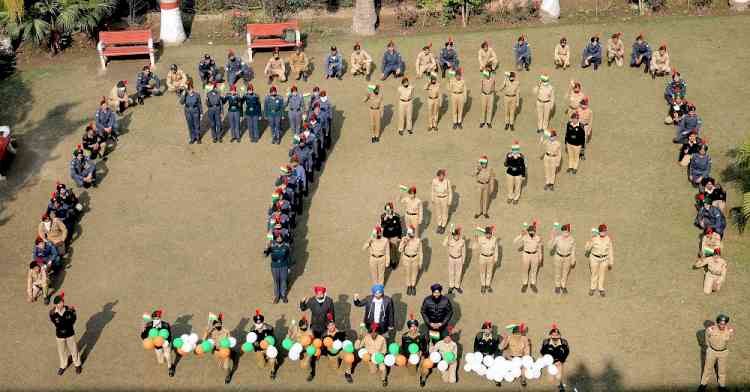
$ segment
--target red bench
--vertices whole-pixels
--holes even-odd
[[[108,57],[113,57],[139,55],[149,55],[151,65],[153,66],[155,62],[154,57],[154,47],[152,35],[150,30],[127,30],[125,31],[114,31],[100,32],[97,47],[101,62],[102,68],[106,70],[106,65]]]
[[[295,47],[301,44],[301,36],[299,26],[299,22],[296,20],[286,22],[265,24],[250,24],[246,25],[246,37],[249,60],[251,63],[253,60],[252,49],[257,48]],[[295,31],[295,41],[290,41],[283,39],[284,31],[290,29]]]

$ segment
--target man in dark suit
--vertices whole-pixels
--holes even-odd
[[[391,298],[384,295],[384,286],[380,284],[372,285],[371,291],[372,295],[365,297],[363,301],[359,299],[359,294],[354,293],[354,299],[353,304],[358,307],[365,307],[363,321],[364,325],[369,326],[373,325],[374,323],[378,325],[378,333],[385,335],[390,333],[394,328],[394,306]]]

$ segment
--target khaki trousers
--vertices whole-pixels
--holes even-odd
[[[492,281],[492,277],[493,271],[494,261],[493,257],[484,256],[480,254],[479,258],[480,276],[480,282],[481,286],[490,286]]]
[[[555,156],[550,156],[545,154],[543,161],[544,165],[545,180],[545,184],[555,185],[556,173],[561,161],[561,157],[559,155]]]
[[[371,255],[369,258],[369,265],[370,277],[372,284],[384,284],[384,276],[386,267],[385,256],[375,257]]]
[[[590,263],[591,276],[590,285],[590,289],[604,291],[604,286],[606,274],[609,264],[607,258],[599,258],[593,255],[589,257]]]
[[[453,123],[457,124],[461,124],[463,119],[463,113],[465,101],[465,97],[463,94],[459,94],[453,93],[451,96],[451,111],[452,115]]]
[[[438,226],[446,227],[448,218],[448,212],[449,208],[448,201],[448,197],[446,196],[444,197],[436,197],[434,202],[436,219]]]
[[[416,286],[417,276],[418,276],[419,268],[417,257],[411,258],[405,255],[402,255],[402,263],[404,267],[406,282],[406,286]]]
[[[356,63],[352,64],[352,76],[354,76],[361,73],[361,74],[366,75],[370,75],[372,70],[372,62],[362,62],[360,63]]]
[[[482,113],[480,122],[489,124],[491,123],[492,115],[494,100],[494,93],[486,94],[481,92],[481,107]]]
[[[727,375],[726,375],[728,356],[728,350],[720,351],[716,351],[709,347],[706,348],[706,357],[702,375],[700,385],[707,385],[709,382],[715,366],[717,367],[718,382],[719,386],[726,386],[726,381]]]
[[[719,275],[715,275],[707,271],[705,274],[703,292],[704,290],[704,294],[710,294],[714,291],[719,291],[723,282],[723,277]]]
[[[439,112],[440,100],[439,98],[428,98],[427,102],[428,104],[428,113],[429,111],[428,120],[428,128],[437,128]]]
[[[491,181],[486,184],[477,183],[479,187],[479,191],[480,195],[479,200],[479,210],[480,214],[487,214],[488,210],[490,195],[490,191]]]
[[[623,57],[610,52],[607,53],[608,61],[612,62],[614,60],[617,65],[618,66],[623,66]]]
[[[571,268],[572,256],[562,257],[556,254],[554,258],[555,270],[555,278],[554,276],[555,287],[560,287],[565,288],[567,283],[568,276]]]
[[[517,96],[511,96],[505,95],[503,103],[504,103],[504,120],[506,124],[514,124],[515,116],[517,108],[517,102],[518,104]]]
[[[525,251],[522,251],[522,271],[523,275],[522,282],[523,285],[531,284],[532,285],[536,285],[537,276],[540,263],[540,256],[539,251],[533,254],[526,253]]]
[[[566,147],[568,156],[568,168],[577,170],[579,165],[580,157],[581,146],[574,146],[566,143]]]
[[[449,288],[461,288],[461,279],[462,275],[463,263],[460,258],[456,259],[448,255],[448,284]]]
[[[513,176],[506,173],[506,186],[508,194],[507,193],[507,198],[513,200],[519,200],[521,193],[521,189],[523,177],[521,176]]]
[[[537,100],[536,106],[537,108],[537,129],[548,129],[549,125],[550,115],[553,105],[552,101],[544,102]]]
[[[371,128],[372,137],[379,137],[381,128],[381,109],[369,109],[370,122]]]
[[[57,349],[59,357],[60,368],[65,369],[68,364],[68,358],[72,357],[73,364],[77,367],[81,366],[81,362],[76,341],[75,340],[75,335],[67,338],[56,338],[57,344]]]
[[[285,70],[282,70],[273,69],[269,70],[268,75],[270,77],[278,77],[279,81],[284,82],[286,81],[286,77]]]
[[[559,66],[564,67],[570,67],[570,54],[563,56],[555,56],[554,63]]]
[[[154,350],[158,364],[162,364],[166,361],[167,367],[172,367],[171,348],[169,345],[165,343],[162,348]]]
[[[400,100],[399,104],[398,119],[398,130],[412,130],[412,122],[413,106],[412,101],[405,102]]]
[[[448,383],[456,383],[457,369],[457,362],[455,361],[450,364],[449,363],[448,369],[445,370],[447,371],[441,371],[441,377],[443,382]]]

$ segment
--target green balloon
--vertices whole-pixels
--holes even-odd
[[[415,354],[419,352],[419,347],[416,343],[412,343],[408,345],[408,350],[410,354]]]
[[[158,336],[159,334],[159,333],[158,329],[154,328],[151,328],[148,332],[148,337],[150,338],[154,338]]]
[[[379,352],[374,354],[373,359],[376,364],[380,364],[383,363],[384,359],[384,354]]]
[[[456,358],[454,353],[452,352],[447,352],[443,355],[443,359],[448,363],[454,362]]]
[[[268,335],[270,336],[266,336],[264,340],[268,343],[269,346],[275,346],[276,340],[275,342],[275,338],[276,337]]]
[[[208,353],[213,351],[214,346],[210,341],[206,340],[201,343],[201,347],[202,346],[204,352]]]
[[[158,335],[165,339],[168,339],[169,337],[169,331],[166,329],[160,329],[158,333]]]
[[[347,342],[349,343],[343,345],[343,348],[344,352],[351,353],[355,352],[354,351],[354,347],[352,343],[351,342]]]
[[[393,355],[398,355],[398,354],[400,350],[400,346],[396,342],[392,343],[388,346],[388,352]]]
[[[331,348],[328,352],[332,355],[337,355],[339,352],[340,351],[333,348]]]
[[[250,352],[254,351],[254,345],[251,343],[246,341],[242,346],[242,350],[245,352]]]
[[[228,338],[224,337],[219,342],[220,349],[221,348],[230,348],[230,341]]]
[[[316,351],[316,348],[313,346],[311,345],[306,348],[306,354],[307,352],[308,356],[312,356],[315,355]]]
[[[282,342],[282,347],[286,350],[290,350],[293,345],[293,341],[291,339],[287,338],[285,338]]]
[[[184,343],[182,339],[183,338],[175,338],[173,342],[173,346],[177,349],[178,349],[182,347]]]

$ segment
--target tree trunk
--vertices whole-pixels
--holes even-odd
[[[354,34],[363,35],[375,35],[375,30],[376,16],[374,0],[356,0],[355,11],[354,9],[352,30]]]

